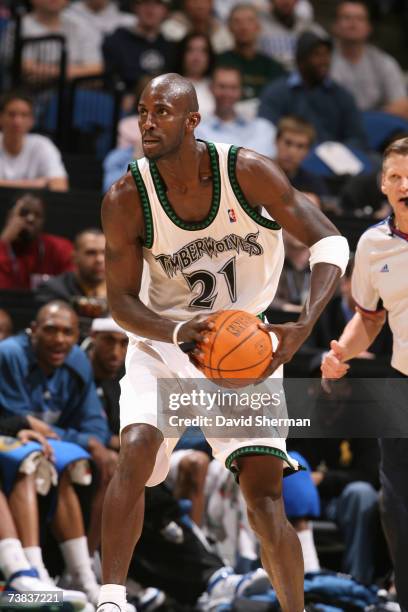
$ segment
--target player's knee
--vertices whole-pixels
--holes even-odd
[[[121,445],[118,469],[121,475],[129,473],[137,475],[144,471],[147,476],[152,472],[155,462],[157,453],[163,440],[161,432],[153,426],[144,425],[132,425],[125,428],[122,433],[121,438]]]

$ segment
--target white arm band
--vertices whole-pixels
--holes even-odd
[[[185,322],[186,321],[181,321],[179,322],[178,322],[173,331],[172,338],[173,344],[176,344],[174,345],[179,346],[178,338],[178,334],[180,329]]]
[[[341,276],[344,275],[349,259],[349,248],[347,240],[345,237],[337,235],[333,235],[321,239],[310,247],[310,255],[309,262],[311,271],[316,263],[327,263],[335,265],[339,267],[341,271]]]

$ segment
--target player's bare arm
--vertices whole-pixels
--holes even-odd
[[[106,239],[106,249],[105,253],[107,293],[109,303],[113,318],[125,329],[137,335],[161,341],[172,342],[175,323],[158,315],[144,305],[139,296],[143,270],[143,256],[142,249],[144,237],[144,220],[139,196],[130,175],[125,175],[114,184],[105,196],[102,205],[102,224]],[[178,340],[185,342],[195,342],[206,341],[202,332],[211,328],[212,324],[205,322],[205,316],[198,316],[180,329]]]
[[[328,378],[335,379],[340,378],[346,374],[349,368],[347,361],[357,356],[363,351],[367,350],[371,345],[380,332],[386,320],[386,314],[384,309],[374,313],[366,313],[358,309],[354,316],[348,323],[338,341],[334,340],[330,343],[330,351],[324,357],[322,361],[321,368],[323,378]]]
[[[281,226],[304,244],[310,247],[326,237],[339,236],[339,232],[326,216],[309,201],[307,197],[293,188],[283,174],[272,161],[265,157],[248,150],[243,149],[239,152],[237,164],[237,178],[243,192],[250,205],[255,206],[262,205]],[[334,292],[341,274],[340,268],[330,263],[322,262],[313,266],[311,277],[309,295],[297,322],[283,325],[271,325],[267,327],[279,336],[280,342],[269,369],[266,374],[268,375],[280,365],[289,361],[310,334],[313,327]]]

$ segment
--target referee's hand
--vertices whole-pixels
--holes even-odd
[[[323,356],[321,366],[322,378],[331,379],[338,379],[344,376],[348,371],[350,366],[344,362],[345,354],[344,348],[336,340],[332,340],[330,344],[330,351]]]

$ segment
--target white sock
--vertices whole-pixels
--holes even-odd
[[[304,569],[305,573],[310,572],[317,571],[321,568],[319,562],[313,536],[313,530],[309,528],[301,531],[298,531],[297,534],[300,541],[303,555],[304,563]]]
[[[92,568],[86,535],[81,537],[68,540],[59,544],[61,551],[68,573],[72,575],[77,579],[80,579],[81,583],[91,581],[97,583],[95,575]]]
[[[114,584],[106,584],[101,586],[99,596],[98,602],[98,606],[104,603],[111,602],[115,604],[119,607],[121,611],[126,612],[126,587],[122,585]]]
[[[25,555],[20,540],[13,538],[6,538],[1,540],[0,541],[0,568],[6,579],[7,579],[17,571],[31,569],[30,564]]]
[[[49,574],[47,569],[44,564],[42,554],[41,547],[37,546],[24,547],[24,553],[29,562],[31,566],[35,568],[39,574],[41,580],[47,583],[54,584]]]

